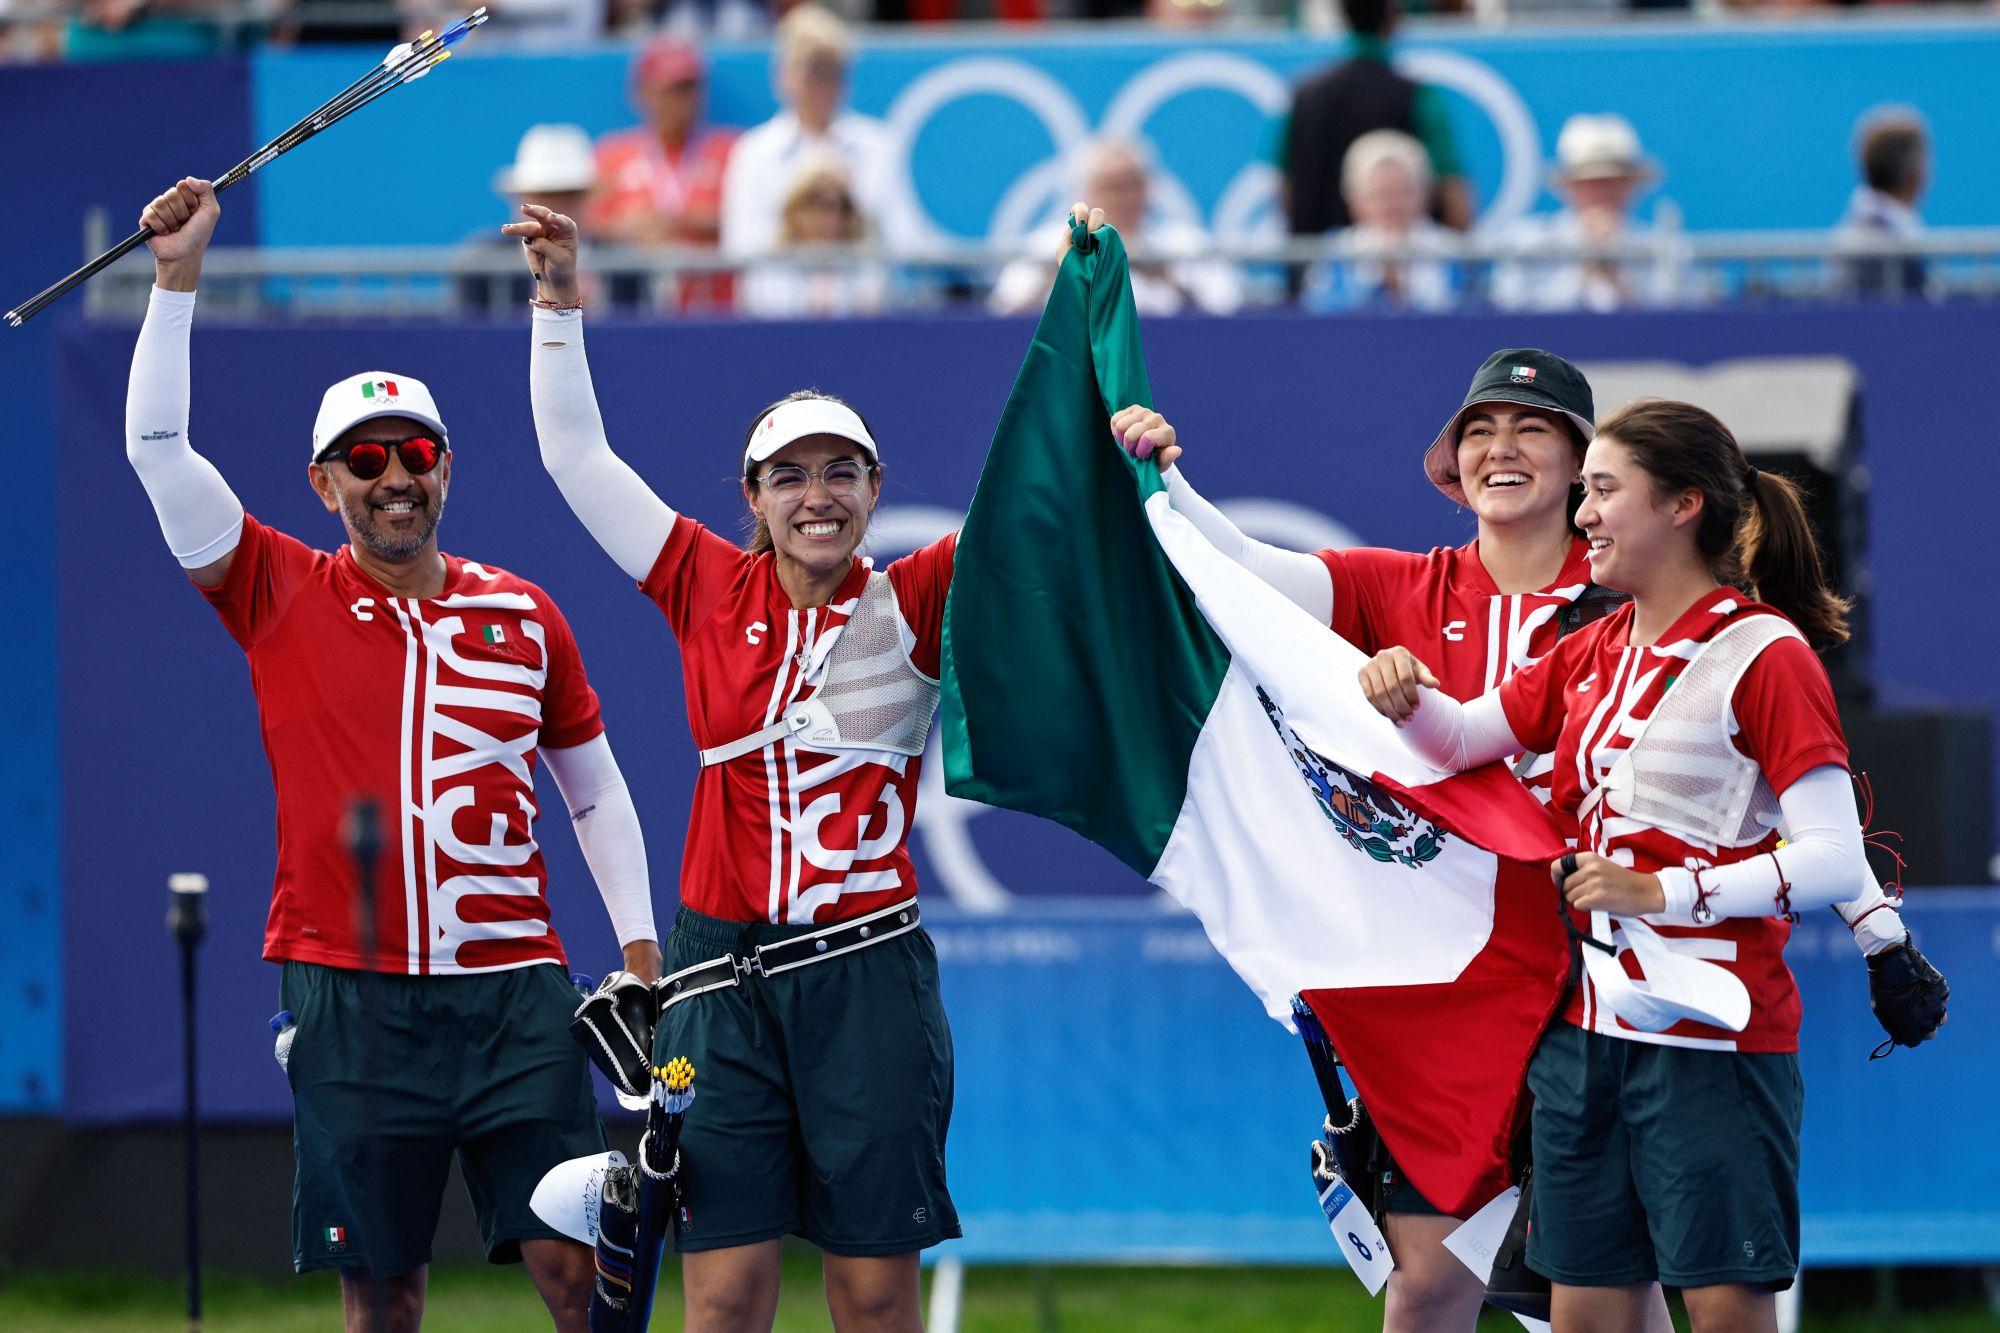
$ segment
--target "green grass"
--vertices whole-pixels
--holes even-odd
[[[974,1268],[968,1272],[961,1328],[967,1333],[1029,1333],[1050,1328],[1072,1333],[1261,1333],[1300,1330],[1370,1330],[1380,1327],[1380,1307],[1342,1272],[1320,1269],[1076,1268]],[[0,1328],[12,1333],[86,1329],[94,1333],[148,1333],[182,1328],[182,1295],[174,1283],[141,1277],[29,1273],[0,1278]],[[205,1328],[216,1333],[281,1333],[338,1328],[338,1289],[332,1274],[320,1273],[287,1282],[224,1277],[208,1283]],[[549,1327],[538,1300],[521,1270],[454,1266],[433,1271],[426,1327],[438,1333],[536,1331]],[[1994,1318],[1975,1305],[1885,1318],[1867,1311],[1867,1302],[1827,1301],[1822,1311],[1809,1299],[1805,1328],[1812,1333],[1876,1333],[1955,1333],[1994,1329]],[[789,1252],[777,1329],[784,1333],[828,1329],[815,1256]],[[663,1277],[655,1327],[665,1332],[678,1328],[679,1288],[671,1268]],[[1513,1322],[1489,1310],[1481,1333],[1518,1328]]]

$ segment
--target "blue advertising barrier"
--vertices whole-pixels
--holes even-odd
[[[1045,1229],[1036,1198],[1093,1221],[1075,1243],[1109,1248],[1120,1235],[1224,1246],[1187,1215],[1229,1215],[1241,1195],[1264,1200],[1231,1242],[1242,1253],[1313,1253],[1298,1164],[1313,1117],[1305,1067],[1183,920],[1157,938],[1126,916],[1062,944],[1037,924],[1065,900],[1117,897],[1150,914],[1151,891],[1112,860],[1053,825],[943,799],[933,762],[911,842],[931,905],[1018,912],[1000,921],[941,926],[964,1079],[954,1151],[965,1199],[997,1253],[1026,1253]],[[272,796],[241,655],[167,553],[119,442],[132,329],[75,326],[59,338],[57,490],[68,1118],[93,1124],[165,1119],[178,1107],[173,952],[160,921],[166,874],[193,868],[212,878],[212,932],[204,950],[204,1106],[222,1120],[281,1117],[286,1098],[261,1021],[276,1007],[276,970],[257,961],[272,869]],[[1413,546],[1467,540],[1469,522],[1425,481],[1417,459],[1481,357],[1498,344],[1540,343],[1588,360],[1685,360],[1793,352],[1850,355],[1866,379],[1879,674],[1895,690],[1994,706],[2000,682],[1961,666],[2000,655],[2000,622],[1932,576],[1933,532],[1981,530],[1984,493],[1936,483],[1939,451],[1977,419],[2000,328],[1981,310],[1827,310],[1695,316],[1177,320],[1146,329],[1151,379],[1189,446],[1189,473],[1251,529],[1300,547],[1356,540]],[[194,340],[194,439],[263,520],[330,547],[341,536],[304,479],[304,440],[326,381],[383,365],[428,379],[451,423],[457,457],[445,546],[533,577],[568,611],[648,835],[658,907],[666,920],[694,773],[671,634],[577,525],[538,462],[526,392],[527,328],[256,328],[201,318]],[[593,324],[592,363],[612,439],[667,499],[723,531],[739,524],[732,475],[742,427],[763,403],[803,383],[849,396],[871,415],[889,470],[875,546],[884,557],[957,524],[1030,329],[1018,320],[931,318],[867,324]],[[1952,1181],[1898,1195],[1976,1215],[1989,1151],[1970,1137],[1992,1098],[1975,1042],[1920,1052],[1923,1097],[1832,1096],[1834,1127],[1886,1114],[1927,1121],[1923,1153],[1957,1133]],[[602,974],[617,958],[602,911],[561,821],[543,824],[557,925],[579,970]],[[1952,918],[1926,937],[1958,988],[1953,1034],[1986,1032],[1991,1002],[1980,999],[1994,923]],[[1966,1258],[1965,1226],[1926,1234],[1914,1220],[1883,1238],[1834,1172],[1813,1195],[1864,1217],[1851,1233],[1816,1231],[1819,1256],[1903,1245]],[[1825,1059],[1868,1046],[1860,966],[1833,969],[1845,1000],[1814,1006],[1811,1024],[1853,1021]],[[1068,1168],[1037,1178],[1027,1159],[1075,1128]],[[1235,1103],[1197,1103],[1221,1085],[1245,1099],[1277,1088],[1261,1121]],[[977,972],[1042,951],[1073,971]],[[1169,1151],[1153,1151],[1182,1102],[1190,1108]],[[1042,1180],[1037,1193],[999,1193],[1007,1176]],[[1261,1165],[1213,1153],[1240,1139]],[[1184,1002],[1161,999],[1165,979],[1187,979]],[[104,1059],[103,1033],[118,1033],[118,1060]]]
[[[82,251],[81,221],[92,208],[106,208],[121,237],[151,195],[186,171],[217,172],[245,155],[250,139],[250,73],[243,61],[159,62],[143,70],[9,64],[0,78],[0,160],[7,178],[25,185],[13,243],[0,247],[0,309],[24,301],[88,258]],[[0,937],[0,1112],[47,1113],[62,1104],[61,872],[59,862],[55,599],[57,510],[52,503],[17,503],[0,530],[0,563],[9,573],[0,587],[0,622],[6,625],[0,787],[0,912],[9,927]],[[0,386],[18,466],[40,476],[56,432],[53,394],[55,329],[81,314],[79,293],[19,329],[0,329]],[[258,227],[254,183],[229,194],[230,208],[248,235]],[[174,90],[172,118],[135,116],[135,108],[156,104],[163,90]]]
[[[1356,541],[1418,548],[1467,540],[1469,521],[1425,481],[1418,459],[1480,360],[1495,346],[1537,343],[1588,361],[1716,359],[1777,352],[1846,355],[1861,370],[1870,453],[1877,675],[1888,694],[2000,707],[2000,678],[1965,665],[2000,660],[2000,627],[1986,570],[1938,579],[1936,533],[1978,533],[1989,523],[1984,488],[1936,481],[1984,410],[1984,386],[2000,356],[2000,323],[1982,310],[1827,309],[1617,317],[1166,320],[1145,329],[1153,386],[1188,446],[1188,475],[1256,533],[1302,548]],[[261,1021],[276,1005],[276,971],[256,961],[273,868],[272,794],[242,656],[170,558],[120,444],[131,329],[65,329],[57,374],[62,838],[70,1028],[66,1114],[94,1122],[162,1117],[177,1105],[172,1007],[132,1000],[172,994],[172,953],[158,922],[168,873],[201,869],[214,883],[204,999],[206,1103],[222,1116],[271,1114]],[[359,369],[389,367],[430,382],[453,428],[455,466],[446,548],[533,577],[571,620],[645,826],[661,914],[669,910],[694,772],[674,646],[665,626],[572,517],[538,461],[526,392],[526,327],[235,327],[203,317],[194,340],[192,438],[261,519],[329,548],[341,538],[304,479],[310,423],[325,383]],[[961,515],[1030,332],[1026,322],[936,318],[865,325],[593,325],[591,359],[612,440],[668,501],[721,531],[739,531],[740,503],[731,479],[744,426],[764,404],[805,383],[859,403],[882,439],[889,480],[873,540],[884,557],[949,530]],[[929,900],[994,909],[1057,898],[1144,894],[1137,877],[1057,826],[945,798],[932,762],[911,840]],[[567,831],[544,821],[557,925],[581,971],[604,972],[616,957],[603,913]],[[121,1059],[105,1062],[93,1034],[121,1033]]]
[[[1830,227],[1857,181],[1851,140],[1856,120],[1879,103],[1912,103],[1933,125],[1935,180],[1922,211],[1935,226],[2000,223],[2000,143],[1991,132],[1989,75],[2000,55],[2000,20],[1926,18],[1921,22],[1676,23],[1492,33],[1413,23],[1398,56],[1407,73],[1445,88],[1453,128],[1487,222],[1555,206],[1545,184],[1557,132],[1569,114],[1615,110],[1628,116],[1665,172],[1662,189],[1693,230]],[[1146,138],[1158,152],[1156,209],[1234,235],[1275,225],[1274,146],[1294,81],[1341,55],[1340,40],[1283,33],[1249,38],[1090,33],[962,38],[867,36],[852,70],[852,105],[886,120],[902,164],[898,223],[930,236],[1008,238],[1057,216],[1074,198],[1073,151],[1093,135]],[[445,73],[369,110],[369,125],[268,182],[262,231],[233,233],[274,245],[450,243],[504,222],[507,206],[491,185],[524,129],[540,120],[574,121],[596,134],[630,124],[626,49],[532,53],[470,42]],[[258,134],[273,134],[349,76],[364,52],[354,48],[264,52],[254,57]],[[768,46],[760,43],[716,47],[708,103],[715,123],[748,127],[774,112]]]
[[[957,1251],[971,1262],[1101,1261],[1338,1262],[1307,1180],[1308,1149],[1324,1111],[1298,1039],[1270,1021],[1188,916],[1146,904],[1113,911],[1098,905],[1089,917],[1041,906],[998,920],[931,914],[958,1061],[948,1170],[966,1234]],[[1817,1265],[1989,1263],[2000,1259],[2000,1160],[1985,1111],[2000,1087],[1985,1050],[2000,1013],[2000,897],[1984,891],[1927,890],[1910,897],[1907,917],[1952,984],[1951,1020],[1937,1041],[1872,1063],[1867,1054],[1882,1036],[1868,1009],[1865,969],[1844,925],[1830,912],[1814,912],[1796,930],[1786,955],[1803,991],[1802,1071],[1807,1094],[1802,1155],[1803,1263]]]

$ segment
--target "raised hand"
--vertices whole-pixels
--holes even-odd
[[[1110,426],[1115,439],[1127,453],[1138,459],[1153,458],[1162,472],[1170,468],[1183,451],[1176,441],[1176,433],[1171,424],[1157,411],[1133,404],[1122,409],[1111,417]]]
[[[1105,225],[1105,216],[1102,208],[1092,208],[1080,201],[1073,206],[1062,232],[1061,240],[1056,258],[1059,266],[1072,248],[1072,227],[1077,222],[1087,220],[1087,230],[1095,233]]]
[[[536,279],[541,299],[563,305],[576,304],[580,299],[581,290],[578,275],[579,228],[573,218],[539,205],[521,204],[522,219],[501,227],[504,234],[520,238],[523,242],[528,265]]]
[[[1359,672],[1360,683],[1369,702],[1381,713],[1399,725],[1415,713],[1420,702],[1419,687],[1441,688],[1433,672],[1405,648],[1399,646],[1384,650],[1373,657]]]
[[[138,222],[155,234],[146,242],[156,261],[156,282],[168,290],[193,290],[204,255],[220,217],[220,208],[210,181],[188,176],[156,197],[143,209]]]

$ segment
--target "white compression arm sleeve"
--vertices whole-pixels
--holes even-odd
[[[1854,939],[1864,956],[1871,956],[1903,940],[1909,932],[1895,907],[1895,901],[1889,898],[1870,869],[1863,878],[1863,893],[1852,901],[1833,903],[1834,909],[1849,927]]]
[[[1697,886],[1694,872],[1680,868],[1666,868],[1657,873],[1666,895],[1666,908],[1659,918],[1672,922],[1700,924],[1719,917],[1768,917],[1840,902],[1868,873],[1851,777],[1843,766],[1822,764],[1799,778],[1779,798],[1786,844],[1776,851],[1713,869],[1703,869]]]
[[[1459,772],[1520,753],[1524,747],[1513,733],[1496,690],[1463,704],[1440,691],[1420,686],[1420,700],[1415,712],[1401,727],[1400,734],[1407,748],[1434,767]]]
[[[666,541],[677,514],[609,447],[585,356],[581,311],[556,312],[534,309],[530,380],[532,407],[543,463],[575,514],[622,570],[635,581],[645,580]]]
[[[563,749],[544,748],[541,753],[570,813],[577,840],[606,907],[621,947],[636,941],[658,939],[651,899],[647,857],[635,806],[604,734],[581,745]]]
[[[199,569],[220,560],[234,550],[240,538],[244,514],[242,504],[213,464],[192,450],[188,437],[190,390],[189,343],[196,293],[154,289],[136,344],[130,374],[126,412],[126,453],[152,504],[168,547],[185,569]]]
[[[1172,507],[1188,519],[1201,534],[1222,553],[1276,589],[1323,624],[1331,624],[1334,596],[1332,575],[1317,555],[1292,551],[1256,540],[1241,531],[1229,518],[1196,491],[1176,466],[1162,473]]]

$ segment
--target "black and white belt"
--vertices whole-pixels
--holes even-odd
[[[758,946],[748,955],[725,954],[662,978],[656,987],[661,1011],[697,994],[739,985],[751,975],[768,977],[867,948],[916,929],[921,922],[917,900],[913,898],[867,915],[800,936]]]

